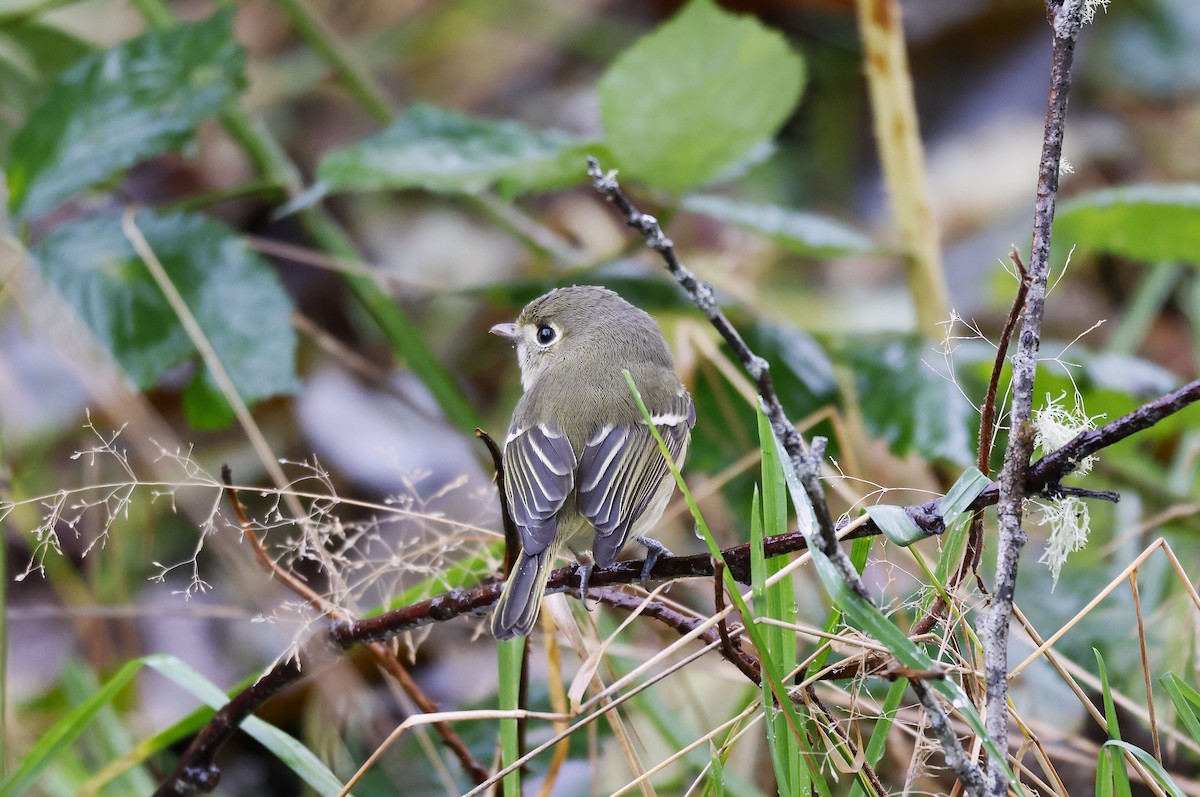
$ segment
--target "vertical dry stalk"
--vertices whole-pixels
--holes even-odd
[[[941,261],[938,232],[932,214],[917,116],[903,35],[899,0],[856,0],[876,140],[880,154],[885,183],[889,194],[906,263],[909,289],[916,309],[918,329],[928,334],[949,315],[949,302]]]

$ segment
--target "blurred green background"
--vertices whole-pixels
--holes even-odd
[[[314,618],[257,568],[215,482],[227,462],[272,554],[347,611],[359,613],[481,578],[499,566],[499,511],[476,425],[500,438],[520,389],[511,349],[485,332],[553,285],[605,283],[660,319],[700,416],[685,474],[721,544],[747,541],[758,446],[751,386],[652,254],[587,184],[584,153],[615,169],[640,209],[658,216],[684,262],[712,285],[752,346],[769,360],[787,412],[809,434],[826,434],[839,475],[827,485],[836,512],[928,500],[974,462],[979,406],[1015,285],[1008,248],[1028,249],[1049,67],[1049,33],[1041,4],[1024,0],[902,4],[932,220],[949,306],[911,287],[877,149],[854,4],[837,0],[713,3],[394,2],[0,1],[0,153],[8,188],[0,264],[0,511],[4,532],[6,651],[3,767],[12,774],[45,732],[127,661],[169,652],[225,690],[282,656]],[[1195,377],[1200,356],[1200,6],[1191,0],[1119,0],[1083,30],[1075,69],[1037,402],[1058,396],[1103,423]],[[1168,538],[1185,572],[1152,557],[1140,575],[1154,677],[1169,670],[1195,683],[1197,618],[1180,585],[1198,561],[1200,412],[1194,408],[1104,453],[1086,486],[1120,491],[1121,503],[1091,505],[1092,543],[1066,564],[1056,588],[1039,558],[1046,531],[1033,523],[1016,602],[1044,634],[1054,631],[1159,535]],[[143,672],[37,777],[33,794],[145,794],[174,762],[167,742],[119,776],[103,768],[198,706],[177,684]],[[411,707],[364,657],[354,656],[269,704],[266,714],[345,779]],[[713,660],[651,690],[630,710],[647,767],[728,717],[752,689]],[[478,619],[462,619],[404,637],[400,646],[420,685],[446,709],[495,705],[495,652]],[[1104,652],[1113,684],[1144,701],[1129,591],[1118,590],[1059,644],[1061,654],[1093,670],[1092,646]],[[469,783],[435,741],[420,736],[391,750],[355,794],[462,793]],[[1049,668],[1037,664],[1014,684],[1014,701],[1046,730],[1051,748],[1088,733],[1084,712]],[[259,429],[250,434],[121,224],[128,207]],[[280,761],[241,736],[225,755],[221,794],[308,794]],[[555,794],[611,791],[631,779],[606,728],[593,748],[577,737]],[[925,577],[908,553],[877,543],[866,580],[897,618],[914,616]],[[745,743],[724,773],[730,794],[773,792],[762,741]],[[612,658],[626,669],[665,644],[660,629],[635,623]],[[683,793],[710,757],[705,748],[654,780],[661,794]],[[821,625],[829,602],[809,573],[796,582],[800,618]],[[701,551],[679,507],[661,536],[677,553]],[[493,759],[495,725],[470,722],[461,729],[485,765]],[[671,597],[708,613],[711,586],[676,588]],[[882,764],[901,785],[912,750],[907,738]],[[1090,789],[1091,765],[1066,758],[1061,773]],[[531,705],[546,707],[544,661],[536,655]],[[846,705],[881,688],[869,681],[844,688]],[[1182,748],[1173,764],[1194,774],[1199,757]],[[592,619],[610,631],[621,618],[601,612]],[[931,303],[943,324],[919,323]],[[916,547],[934,561],[936,540]],[[915,781],[936,791],[936,772]]]

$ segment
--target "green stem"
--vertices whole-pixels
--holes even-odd
[[[1183,268],[1178,264],[1160,263],[1149,267],[1147,276],[1141,283],[1122,320],[1110,339],[1108,347],[1111,352],[1133,355],[1144,341],[1149,328],[1162,309],[1179,279]]]
[[[349,53],[326,23],[309,9],[303,0],[276,0],[286,12],[302,38],[321,54],[356,101],[379,121],[386,123],[392,119],[394,111],[391,103],[382,87],[377,84],[368,71],[361,66]]]
[[[195,211],[210,207],[224,202],[249,196],[264,194],[280,194],[285,191],[285,187],[270,180],[256,179],[228,189],[222,189],[200,192],[168,205],[168,209],[180,211]]]
[[[7,715],[7,661],[9,649],[7,627],[7,541],[4,533],[5,525],[0,525],[0,740],[8,740],[6,719]],[[0,449],[0,505],[8,500],[9,490],[9,472],[2,447]],[[4,780],[8,773],[8,755],[0,750],[0,781]],[[8,750],[8,745],[3,745],[4,751]],[[0,447],[4,443],[0,437]]]

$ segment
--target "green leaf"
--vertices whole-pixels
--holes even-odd
[[[1093,647],[1093,652],[1097,661],[1099,676],[1101,681],[1105,718],[1109,739],[1119,741],[1121,737],[1118,718],[1103,658],[1098,650]],[[1110,763],[1112,772],[1112,777],[1117,797],[1131,797],[1131,791],[1129,779],[1124,757],[1118,754],[1112,754]],[[1112,751],[1106,747],[1102,747],[1099,756],[1111,755]]]
[[[966,469],[938,504],[938,512],[947,527],[953,524],[968,508],[975,499],[990,483],[990,479],[976,467],[972,466]]]
[[[0,106],[6,110],[0,117],[0,162],[7,162],[10,145],[20,124],[41,101],[49,84],[68,66],[92,50],[91,45],[62,30],[35,20],[26,20],[0,28]]]
[[[721,220],[764,235],[792,252],[817,257],[829,257],[870,252],[877,249],[870,239],[842,223],[821,215],[793,210],[770,204],[749,204],[714,195],[688,195],[680,202],[683,209]]]
[[[29,218],[46,212],[85,189],[102,182],[139,161],[174,148],[186,141],[200,122],[218,111],[243,84],[244,51],[231,37],[232,8],[214,15],[204,22],[151,31],[111,49],[85,56],[58,79],[13,141],[8,169],[9,202],[12,212]]]
[[[514,121],[473,118],[425,104],[416,104],[382,131],[350,147],[325,155],[318,168],[319,183],[325,192],[421,189],[436,192],[473,194],[495,186],[508,195],[536,189],[554,188],[584,181],[586,173],[585,155],[601,146],[556,130],[536,131]]]
[[[342,784],[333,774],[307,747],[290,735],[254,716],[249,716],[241,723],[241,729],[262,745],[320,795],[332,796],[342,794]],[[227,695],[218,687],[185,662],[173,656],[160,654],[146,657],[142,661],[213,709],[221,709],[228,701]]]
[[[1055,216],[1054,241],[1064,253],[1070,245],[1089,251],[1100,251],[1144,261],[1179,261],[1200,264],[1200,184],[1144,185],[1104,190],[1082,196],[1062,205]]]
[[[49,766],[73,744],[104,706],[110,702],[126,687],[143,664],[143,659],[126,663],[110,681],[53,725],[21,759],[18,767],[0,785],[0,797],[16,797],[26,792]]]
[[[680,13],[622,53],[599,82],[600,112],[609,145],[619,167],[627,174],[668,190],[681,191],[707,184],[736,165],[777,132],[800,98],[804,77],[804,63],[780,33],[767,29],[755,19],[726,13],[711,0],[692,0]]]
[[[915,522],[902,507],[883,504],[867,506],[865,511],[889,540],[899,545],[906,547],[930,535]]]
[[[1160,684],[1168,694],[1174,705],[1181,721],[1194,741],[1200,744],[1200,694],[1192,687],[1173,673],[1167,673],[1158,680]]]
[[[223,429],[236,421],[236,412],[212,378],[207,368],[199,368],[195,373],[182,394],[182,408],[189,425],[194,429],[201,431]]]
[[[248,402],[297,389],[295,362],[296,335],[290,324],[291,302],[270,266],[243,245],[232,229],[200,216],[143,211],[135,217],[138,226],[200,326],[243,399]],[[195,353],[196,349],[153,278],[124,235],[119,215],[102,215],[62,225],[31,250],[44,277],[73,308],[101,344],[140,388],[151,387],[167,370]]]
[[[885,441],[898,457],[914,452],[926,459],[940,459],[965,465],[973,461],[973,429],[978,425],[978,415],[948,377],[932,367],[942,362],[924,337],[891,335],[886,337],[861,337],[846,341],[842,347],[846,363],[853,372],[859,406],[867,430],[873,436]]]
[[[1134,756],[1147,770],[1151,775],[1163,788],[1170,797],[1186,797],[1186,794],[1176,781],[1165,771],[1160,763],[1149,753],[1127,742],[1113,739],[1104,743],[1103,748],[1119,748]]]

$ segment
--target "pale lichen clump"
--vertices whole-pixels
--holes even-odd
[[[1083,24],[1089,24],[1094,21],[1097,9],[1102,9],[1107,13],[1110,0],[1085,0],[1082,18]]]
[[[1069,555],[1086,547],[1090,525],[1090,513],[1088,507],[1078,496],[1063,495],[1045,502],[1037,502],[1041,510],[1038,520],[1043,525],[1049,525],[1051,532],[1046,549],[1039,561],[1049,568],[1056,586],[1063,565]],[[1047,405],[1034,412],[1035,444],[1045,456],[1057,451],[1081,432],[1093,428],[1096,419],[1104,416],[1088,417],[1084,411],[1082,398],[1076,391],[1073,409],[1065,406],[1065,392],[1057,398],[1047,397]],[[1080,459],[1073,472],[1082,475],[1089,474],[1097,459],[1093,455]]]

